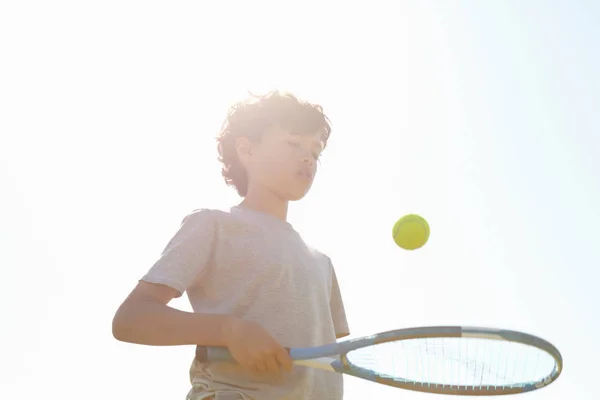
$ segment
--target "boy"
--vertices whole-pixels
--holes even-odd
[[[319,156],[326,146],[331,130],[329,123],[320,106],[301,101],[290,94],[274,92],[242,101],[231,108],[218,138],[218,151],[225,182],[236,189],[244,201],[226,211],[202,209],[187,215],[159,258],[120,307],[113,320],[113,334],[117,340],[148,345],[196,345],[228,347],[237,363],[201,363],[194,361],[190,369],[192,387],[187,400],[209,399],[214,400],[339,400],[343,392],[341,375],[293,366],[285,347],[307,347],[327,344],[350,333],[334,269],[329,258],[307,246],[300,236],[286,220],[289,202],[299,200],[309,191],[316,173]],[[186,291],[194,312],[188,313],[167,306],[170,300],[181,295]]]

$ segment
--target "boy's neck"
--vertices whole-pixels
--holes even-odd
[[[287,221],[288,206],[289,202],[275,195],[274,193],[265,191],[258,192],[249,190],[248,193],[244,199],[240,204],[240,206],[257,211],[272,215],[284,221]]]

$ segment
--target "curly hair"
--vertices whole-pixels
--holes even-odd
[[[240,196],[246,196],[248,188],[248,180],[246,172],[239,159],[236,149],[236,140],[240,137],[246,137],[254,141],[260,141],[264,132],[273,127],[278,127],[299,134],[312,134],[316,132],[321,132],[321,137],[325,148],[331,132],[331,125],[321,106],[304,101],[287,92],[273,91],[263,95],[256,95],[250,94],[250,97],[231,106],[217,138],[219,159],[222,164],[221,173],[227,185],[234,187]]]

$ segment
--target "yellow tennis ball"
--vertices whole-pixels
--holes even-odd
[[[395,243],[400,247],[407,250],[414,250],[420,248],[428,241],[430,233],[430,227],[426,220],[420,216],[415,214],[409,214],[401,218],[395,223],[392,234]]]

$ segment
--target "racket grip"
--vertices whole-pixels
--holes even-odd
[[[196,346],[195,359],[199,362],[203,363],[212,362],[220,362],[235,361],[233,357],[227,348],[223,347],[201,346]],[[286,349],[293,357],[293,350],[286,348]]]
[[[224,347],[196,346],[196,352],[195,359],[201,363],[212,362],[235,361],[228,349]]]

